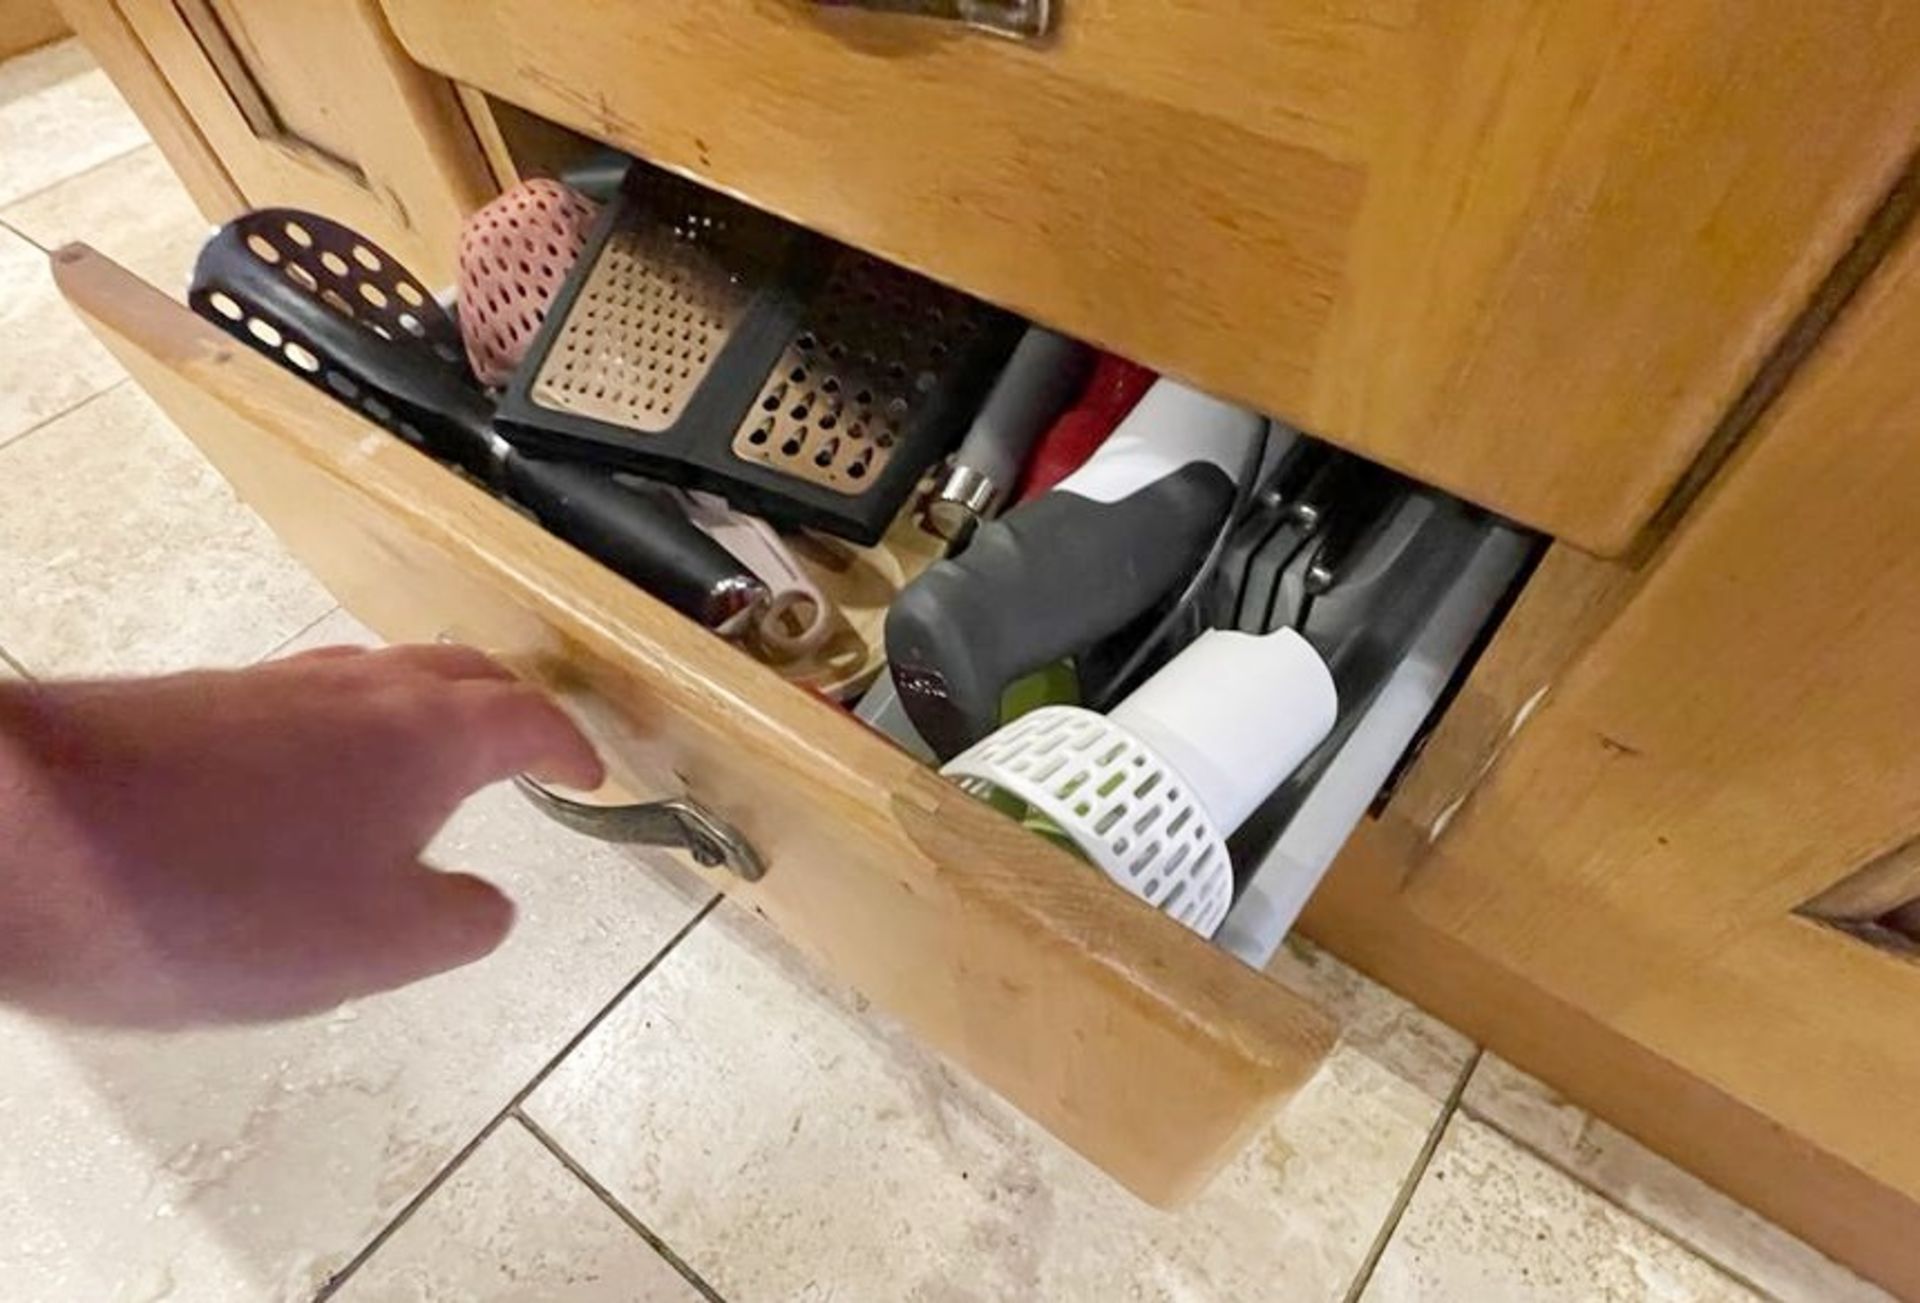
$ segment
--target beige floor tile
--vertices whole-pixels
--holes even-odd
[[[950,1070],[860,1001],[818,984],[784,944],[751,918],[726,908],[702,924],[529,1099],[527,1112],[731,1303],[787,1303],[794,1300],[883,1301],[1340,1299],[1440,1111],[1440,1100],[1354,1044],[1340,1048],[1278,1121],[1187,1211],[1166,1215],[1140,1204],[988,1092]]]
[[[126,383],[0,450],[0,644],[33,675],[132,673],[251,662],[332,609],[332,599],[233,495],[223,480],[135,386]]]
[[[1463,1107],[1689,1247],[1786,1303],[1884,1303],[1889,1297],[1808,1246],[1553,1092],[1548,1086],[1490,1054],[1479,1063],[1463,1097]]]
[[[0,210],[0,222],[49,252],[72,240],[86,242],[170,294],[183,299],[194,261],[211,229],[155,146],[147,145]]]
[[[0,208],[147,142],[145,129],[77,40],[69,39],[0,64]]]
[[[412,1303],[518,1299],[578,1303],[699,1303],[701,1294],[518,1124],[510,1121],[489,1137],[461,1167],[334,1296],[341,1303]]]
[[[695,913],[707,894],[681,874],[557,829],[506,787],[470,800],[438,841],[430,858],[498,881],[520,905],[518,928],[499,952],[476,965],[320,1016],[271,1027],[208,1030],[164,1036],[75,1032],[0,1014],[0,1259],[0,1299],[302,1300],[365,1245]],[[336,621],[313,641],[335,640],[350,627]]]
[[[0,446],[108,388],[124,377],[120,366],[70,310],[53,284],[45,254],[25,238],[0,228]]]
[[[1364,1303],[1447,1300],[1477,1303],[1592,1303],[1647,1300],[1662,1303],[1704,1303],[1709,1300],[1757,1300],[1761,1297],[1476,1119],[1456,1113],[1363,1294]]]
[[[1386,989],[1328,953],[1299,938],[1290,937],[1267,970],[1280,983],[1304,995],[1337,1020],[1343,1042],[1437,1101],[1446,1099],[1472,1056],[1473,1046],[1469,1038]]]

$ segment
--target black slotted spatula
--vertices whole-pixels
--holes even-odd
[[[229,334],[350,405],[425,453],[459,468],[531,513],[551,531],[711,629],[730,629],[767,597],[764,584],[662,498],[628,489],[602,470],[525,456],[493,428],[494,404],[467,372],[459,328],[416,278],[386,252],[345,227],[313,214],[291,209],[266,209],[244,215],[216,232],[199,255],[189,293],[190,306]]]

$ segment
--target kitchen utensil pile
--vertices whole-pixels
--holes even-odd
[[[458,467],[494,491],[532,512],[549,529],[709,627],[728,630],[763,603],[766,586],[673,506],[653,493],[631,490],[591,467],[529,457],[493,423],[493,401],[473,380],[463,360],[461,334],[450,317],[389,254],[338,224],[296,210],[270,209],[245,215],[218,231],[199,256],[189,296],[190,306],[311,383],[332,393],[431,456]]]
[[[929,468],[954,445],[1019,335],[1019,323],[1004,313],[678,178],[651,174],[624,189],[603,215],[503,401],[502,419],[534,447],[712,491],[780,526],[814,528],[867,545],[877,542]]]
[[[1204,934],[1219,926],[1236,890],[1230,841],[1269,821],[1411,639],[1471,532],[1473,512],[1280,426],[682,180],[635,163],[604,205],[545,179],[517,187],[471,218],[459,247],[458,321],[383,249],[326,219],[284,208],[249,213],[221,229],[201,253],[189,298],[194,309],[246,344],[532,515],[555,534],[800,682],[853,694],[887,665],[861,715],[896,721],[962,785],[1075,847],[1118,883]],[[863,658],[842,571],[878,544],[908,558]]]

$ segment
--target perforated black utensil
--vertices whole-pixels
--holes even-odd
[[[637,164],[619,196],[608,205],[501,404],[501,423],[523,447],[590,459],[708,490],[779,525],[817,529],[869,545],[879,539],[929,467],[958,441],[1019,336],[1020,322],[1006,313],[690,182]]]
[[[494,405],[467,370],[459,328],[416,278],[387,253],[342,225],[296,209],[266,209],[242,216],[215,233],[198,258],[189,296],[193,310],[436,459],[453,464],[534,514],[547,528],[708,627],[725,628],[766,596],[765,585],[662,498],[626,489],[603,470],[525,456],[493,427]]]

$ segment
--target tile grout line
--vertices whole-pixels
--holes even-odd
[[[726,1303],[725,1298],[677,1253],[552,1137],[517,1106],[513,1111],[513,1118],[565,1168],[617,1216],[626,1226],[651,1247],[658,1256],[681,1275],[709,1303]]]
[[[133,382],[132,377],[123,373],[119,378],[104,388],[90,394],[58,412],[48,415],[12,436],[0,437],[0,453],[15,448],[54,424]]]
[[[1359,1303],[1397,1230],[1418,1188],[1422,1183],[1440,1144],[1461,1106],[1462,1099],[1484,1053],[1484,1047],[1475,1046],[1472,1054],[1455,1081],[1415,1160],[1343,1299],[1343,1303]]]
[[[17,659],[0,646],[0,662],[13,671],[20,681],[27,683],[37,682],[37,676],[32,673]]]
[[[1780,1297],[1678,1233],[1627,1205],[1539,1147],[1510,1130],[1488,1114],[1462,1103],[1459,1111],[1469,1119],[1492,1130],[1524,1153],[1572,1181],[1607,1205],[1725,1275],[1737,1284],[1770,1303],[1781,1303]],[[1836,1270],[1848,1271],[1843,1265],[1834,1262]],[[1745,1205],[1732,1201],[1738,1207],[1751,1213]],[[1604,1124],[1604,1120],[1589,1114],[1593,1120]],[[1662,1162],[1670,1161],[1655,1155]]]
[[[325,612],[282,640],[256,659],[254,664],[263,664],[280,655],[288,646],[304,637],[324,622],[344,609],[336,602]]]
[[[22,204],[32,201],[67,183],[79,180],[112,165],[123,161],[143,149],[158,146],[150,137],[138,144],[100,160],[75,173],[59,178],[25,193],[7,200],[0,207],[0,225],[44,252],[51,252],[7,220],[5,214]]]
[[[626,997],[672,953],[685,938],[719,906],[725,895],[717,892],[571,1037],[466,1144],[462,1146],[392,1218],[340,1268],[332,1273],[312,1297],[312,1303],[323,1303],[334,1296],[351,1278],[469,1158],[615,1009]]]

